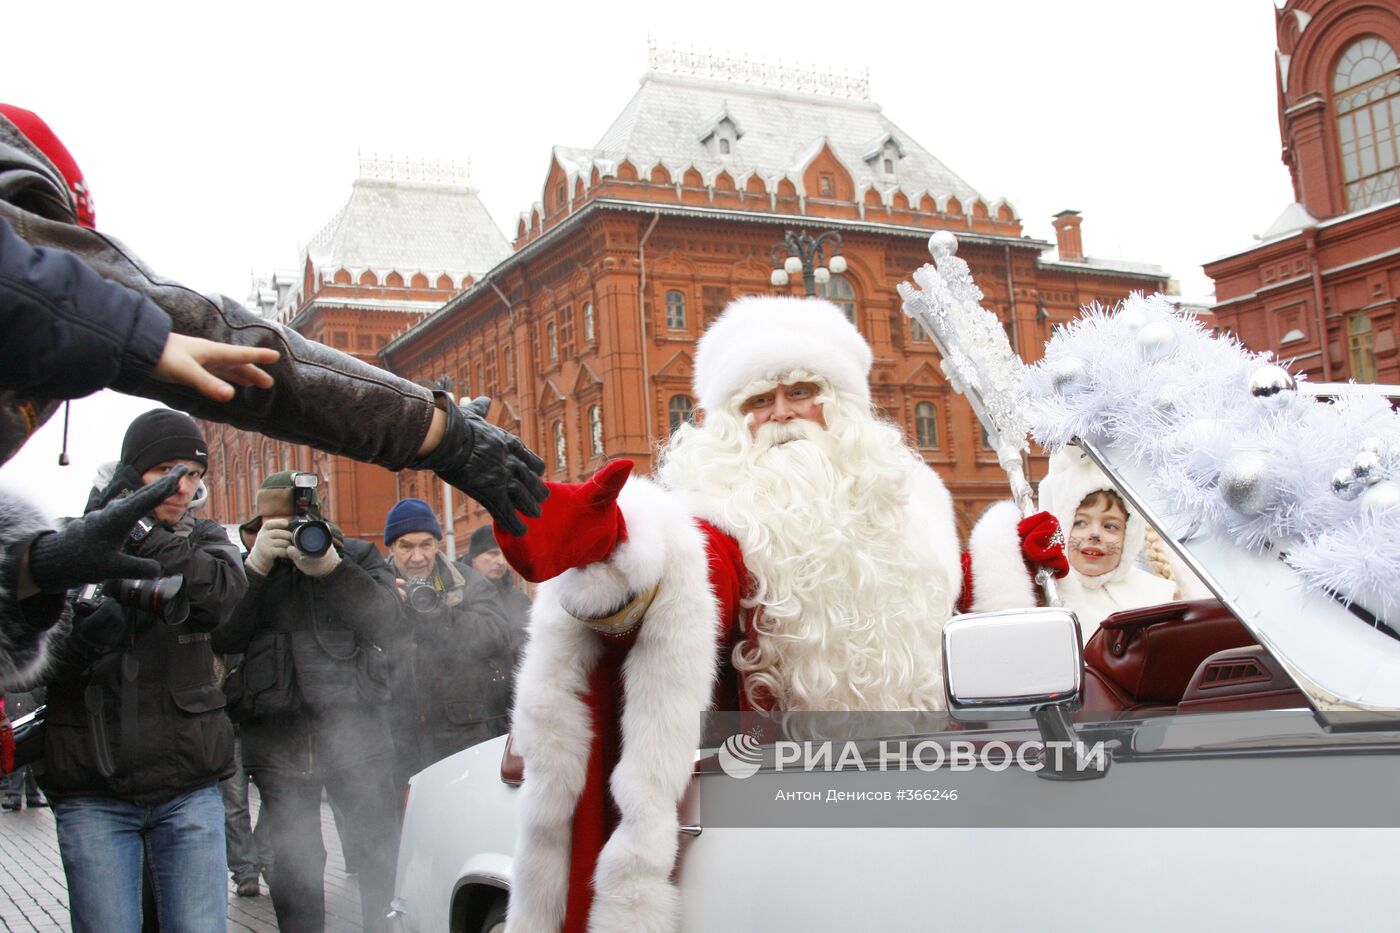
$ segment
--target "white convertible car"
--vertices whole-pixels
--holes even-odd
[[[1397,928],[1393,891],[1400,845],[1400,639],[1307,585],[1275,557],[1250,553],[1205,532],[1176,548],[1216,597],[1121,613],[1110,618],[1081,652],[1077,623],[1059,609],[957,619],[945,630],[945,668],[953,717],[902,731],[877,718],[869,733],[852,735],[857,751],[807,769],[773,737],[698,750],[695,780],[680,817],[682,843],[678,874],[685,931],[1048,930],[1380,930]],[[510,895],[521,767],[504,736],[440,761],[412,778],[404,822],[392,918],[404,933],[498,933]],[[1148,482],[1106,448],[1089,448],[1143,515],[1165,532]],[[1035,750],[1057,739],[1078,744],[1059,769]],[[919,753],[938,755],[946,766],[926,771],[909,764]],[[973,750],[967,768],[947,767],[959,743]]]

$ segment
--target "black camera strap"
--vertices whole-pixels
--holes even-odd
[[[115,766],[108,737],[104,713],[105,693],[100,684],[89,684],[84,691],[84,701],[87,714],[89,730],[98,771],[105,778],[111,778],[115,773]]]

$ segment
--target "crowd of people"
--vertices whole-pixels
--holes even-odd
[[[485,420],[485,399],[464,406],[315,343],[226,299],[210,299],[153,275],[123,244],[97,231],[91,197],[70,154],[34,114],[0,104],[0,458],[8,459],[62,402],[107,386],[169,404],[132,422],[115,462],[98,476],[82,516],[54,527],[16,496],[0,496],[0,691],[48,690],[40,785],[53,805],[75,931],[138,931],[154,917],[163,931],[223,930],[228,873],[240,894],[255,895],[266,878],[281,930],[322,931],[325,917],[320,805],[328,797],[359,885],[365,930],[381,929],[392,893],[399,803],[409,776],[458,750],[512,730],[527,771],[508,923],[513,931],[674,929],[676,808],[690,778],[704,710],[940,710],[945,706],[940,630],[953,613],[1036,606],[1035,572],[1045,567],[1061,578],[1088,631],[1125,604],[1172,600],[1174,584],[1139,567],[1146,531],[1100,473],[1058,461],[1035,516],[1002,502],[986,510],[963,548],[944,482],[871,403],[871,348],[838,308],[820,299],[739,298],[706,328],[695,357],[695,390],[704,416],[677,429],[651,478],[631,477],[631,462],[613,461],[586,483],[543,483],[543,462],[516,438]],[[448,559],[439,518],[424,500],[402,499],[386,513],[382,545],[344,536],[321,507],[314,475],[283,471],[265,477],[235,541],[199,511],[218,469],[192,416],[388,466],[429,470],[484,505],[495,522],[472,533],[464,562]],[[258,829],[249,825],[249,779],[262,799]],[[534,604],[514,585],[515,572],[539,586]]]
[[[168,404],[131,422],[115,460],[100,472],[81,516],[54,525],[18,495],[0,493],[0,692],[47,692],[38,781],[53,808],[74,931],[224,930],[229,870],[240,894],[256,895],[266,877],[281,930],[324,929],[322,793],[337,811],[347,857],[359,876],[364,929],[382,929],[392,891],[398,811],[407,777],[427,764],[505,730],[527,610],[491,538],[474,536],[471,556],[490,576],[444,556],[441,527],[426,502],[404,499],[386,515],[383,553],[368,541],[346,539],[320,511],[312,475],[281,473],[266,477],[237,542],[199,511],[218,470],[193,415],[390,467],[431,470],[485,506],[502,528],[520,533],[545,497],[543,462],[514,437],[485,421],[482,402],[465,406],[297,335],[224,298],[209,298],[153,274],[121,242],[98,231],[92,197],[71,154],[40,118],[21,108],[0,104],[0,394],[0,462],[7,460],[66,401],[108,387]],[[249,831],[248,778],[262,799],[258,833]],[[293,518],[324,529],[323,541],[293,534]],[[348,397],[366,417],[340,419]],[[21,782],[20,806],[40,799]]]

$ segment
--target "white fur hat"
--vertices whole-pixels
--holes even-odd
[[[868,406],[871,400],[868,379],[873,357],[870,346],[836,306],[824,299],[756,296],[733,300],[699,339],[694,372],[694,389],[701,407],[712,411],[722,409],[734,396],[755,381],[780,377],[797,369],[824,377],[838,393]]]
[[[1112,481],[1082,449],[1075,445],[1067,445],[1050,457],[1047,475],[1038,486],[1038,507],[1055,515],[1067,539],[1072,531],[1074,517],[1080,503],[1094,493],[1105,490],[1118,491]],[[1145,522],[1124,499],[1124,505],[1127,515],[1122,556],[1118,567],[1104,578],[1106,583],[1125,578],[1145,545]]]

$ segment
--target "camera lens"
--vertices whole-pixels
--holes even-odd
[[[436,588],[426,580],[416,579],[409,582],[407,588],[407,603],[415,611],[421,613],[431,612],[438,607],[440,595]]]
[[[299,525],[295,530],[293,536],[294,544],[302,554],[313,557],[318,557],[326,553],[331,545],[332,538],[328,526],[323,522],[311,521]]]
[[[117,580],[116,598],[122,605],[158,615],[169,625],[180,624],[188,618],[189,604],[184,589],[184,578],[181,574],[147,580]]]

